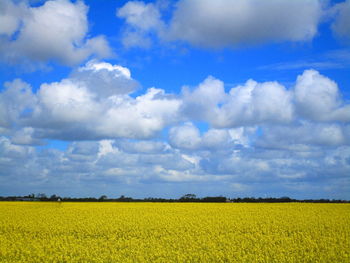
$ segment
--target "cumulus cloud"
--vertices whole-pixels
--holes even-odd
[[[25,191],[40,191],[45,188],[47,193],[72,194],[79,192],[80,196],[86,193],[98,195],[103,193],[113,197],[122,194],[129,194],[135,197],[146,197],[150,186],[165,190],[154,192],[153,188],[149,192],[158,195],[171,195],[177,198],[179,185],[199,194],[202,187],[206,189],[205,194],[223,194],[231,196],[238,191],[240,195],[249,195],[250,191],[260,195],[274,193],[292,194],[292,198],[306,190],[293,187],[301,184],[308,189],[313,188],[313,194],[327,195],[333,188],[337,191],[343,186],[349,186],[350,158],[350,151],[348,146],[336,141],[334,136],[335,144],[322,143],[318,142],[318,146],[310,146],[301,151],[279,148],[265,148],[260,145],[249,145],[240,148],[233,144],[221,146],[228,134],[218,138],[217,134],[225,134],[222,130],[209,131],[200,136],[200,142],[197,149],[180,148],[158,141],[113,140],[72,142],[66,150],[40,149],[25,145],[15,145],[7,137],[0,137],[0,173],[1,189],[3,193],[20,189],[19,185],[27,184]],[[304,131],[296,131],[293,138],[299,137],[300,143],[314,143],[307,140],[315,140],[310,136],[303,140]],[[322,140],[326,139],[337,127],[323,127],[329,132],[322,132]],[[288,136],[293,140],[291,133],[285,136],[286,130],[281,130],[280,135],[284,134],[285,142],[280,143],[285,145],[289,143]],[[337,196],[345,198],[347,192],[345,187]],[[214,147],[227,147],[227,151],[216,151]],[[261,192],[261,186],[269,185]],[[307,131],[318,127],[307,127]],[[276,186],[280,192],[276,192]],[[128,192],[130,188],[135,190]],[[232,141],[233,136],[228,139]]]
[[[53,85],[46,87],[48,92],[54,92],[55,88],[62,90],[68,89],[62,95],[60,103],[54,102],[50,100],[51,96],[45,93],[39,100],[39,103],[35,109],[33,115],[34,126],[42,129],[42,136],[47,136],[50,138],[55,138],[69,140],[73,138],[77,140],[82,139],[117,138],[131,138],[140,139],[153,137],[159,132],[168,124],[176,120],[176,113],[179,102],[173,99],[169,99],[163,94],[157,97],[157,91],[161,93],[164,91],[150,90],[144,95],[134,98],[127,96],[113,96],[106,99],[97,101],[86,89],[60,83],[59,86]]]
[[[236,148],[245,147],[249,145],[249,136],[255,133],[255,129],[250,127],[246,128],[243,127],[231,129],[210,129],[202,134],[198,128],[191,122],[187,122],[182,125],[172,127],[169,132],[169,144],[174,148],[190,151],[196,151],[200,150],[205,151],[225,151],[228,149],[231,151]]]
[[[183,88],[182,95],[181,114],[190,120],[197,120],[207,122],[216,128],[232,128],[236,127],[272,124],[289,124],[297,120],[301,119],[320,122],[338,122],[348,123],[350,120],[350,105],[344,101],[336,83],[325,76],[314,70],[305,70],[302,74],[298,76],[294,88],[288,89],[277,81],[260,83],[253,80],[249,80],[244,84],[233,87],[227,94],[225,91],[223,82],[212,77],[208,77],[207,79],[192,90],[187,87]]]
[[[24,2],[17,3],[10,0],[6,0],[1,3],[1,7],[0,17],[2,22],[0,28],[0,44],[1,58],[9,63],[26,62],[40,62],[55,61],[67,65],[72,65],[77,64],[89,57],[93,55],[99,57],[106,57],[111,55],[111,50],[104,36],[99,36],[91,38],[87,38],[88,28],[87,16],[88,8],[83,2],[79,1],[73,3],[67,0],[56,0],[46,1],[43,5],[36,7],[29,6]]]
[[[347,125],[321,123],[301,122],[301,123],[285,126],[278,126],[264,127],[264,133],[258,140],[256,143],[257,146],[271,148],[290,149],[297,150],[295,149],[305,150],[305,145],[323,146],[327,146],[331,147],[335,146],[350,145],[350,140],[348,130],[349,129]]]
[[[208,122],[216,128],[228,128],[244,126],[252,126],[261,123],[290,123],[294,118],[293,93],[277,82],[269,82],[259,83],[253,80],[248,80],[244,85],[240,85],[233,88],[226,94],[224,88],[224,83],[221,81],[212,77],[208,77],[205,81],[200,84],[191,91],[188,87],[184,87],[182,93],[182,100],[181,113],[192,120],[200,120]]]
[[[31,109],[36,102],[36,98],[32,91],[32,87],[28,84],[19,79],[17,79],[11,82],[6,82],[4,86],[5,88],[0,94],[0,127],[5,128],[9,128],[16,123],[21,122],[26,116],[26,110]]]
[[[2,136],[0,139],[1,158],[8,158],[8,160],[14,161],[19,160],[23,160],[31,156],[35,153],[35,151],[33,147],[25,147],[17,145],[12,144],[10,140]]]
[[[21,129],[14,132],[11,138],[11,142],[14,144],[19,145],[42,145],[46,143],[42,140],[35,138],[35,129],[32,127],[25,127]]]
[[[204,119],[208,120],[216,117],[218,109],[217,105],[221,103],[225,100],[226,96],[223,82],[211,76],[209,76],[192,91],[187,87],[183,87],[182,91],[183,103],[181,107],[183,114],[190,117],[191,120],[195,119],[200,120]]]
[[[145,4],[144,2],[140,1],[128,1],[122,8],[118,9],[116,13],[118,17],[125,18],[127,23],[134,26],[144,30],[152,29],[158,27],[159,22],[160,18],[160,14],[158,9],[156,5],[152,3]]]
[[[64,182],[92,187],[98,181],[113,185],[143,185],[151,182],[163,185],[168,182],[205,184],[213,182],[232,191],[232,186],[251,185],[245,191],[255,190],[254,185],[278,183],[279,188],[285,183],[285,192],[296,182],[309,182],[310,186],[320,175],[327,182],[337,183],[331,177],[336,175],[343,185],[348,183],[345,175],[350,171],[350,133],[348,113],[349,106],[343,99],[335,82],[313,70],[308,70],[298,76],[294,87],[288,89],[276,81],[259,83],[249,79],[245,84],[236,86],[226,93],[223,81],[209,77],[194,88],[184,87],[180,94],[167,94],[163,89],[151,88],[135,96],[137,85],[128,68],[94,60],[75,70],[65,79],[51,83],[43,83],[37,91],[33,92],[32,87],[21,80],[6,83],[5,88],[0,94],[0,123],[2,136],[0,142],[0,173],[3,177],[8,173],[13,177],[11,181],[22,180],[20,173],[26,173],[33,184],[42,185],[48,184],[55,185],[60,182],[62,189],[70,189]],[[66,150],[48,150],[32,147],[49,142],[50,138],[71,141]],[[209,124],[209,129],[198,128],[197,121]],[[13,170],[19,160],[24,168]],[[9,187],[5,178],[2,185]]]
[[[163,142],[159,141],[144,141],[146,140],[140,141],[120,140],[116,141],[115,140],[115,144],[120,150],[121,148],[124,152],[133,153],[140,153],[147,154],[145,153],[152,154],[161,153],[165,153],[169,148],[167,144]]]
[[[276,82],[272,82],[258,83],[252,80],[248,80],[245,85],[236,87],[231,89],[229,95],[227,102],[222,105],[216,117],[212,121],[213,124],[218,127],[236,127],[244,125],[251,125],[268,122],[271,123],[289,123],[293,118],[292,94],[283,86]]]
[[[259,82],[252,79],[226,90],[223,80],[210,76],[194,87],[184,86],[180,92],[169,94],[164,89],[152,87],[142,90],[128,68],[94,59],[75,69],[63,79],[33,87],[19,79],[6,83],[0,93],[0,191],[6,193],[25,184],[33,191],[52,188],[53,193],[63,192],[84,194],[84,188],[88,193],[97,194],[94,189],[103,189],[103,194],[128,194],[127,189],[151,189],[150,194],[178,192],[178,185],[184,186],[187,192],[197,192],[198,188],[207,189],[205,194],[224,194],[230,196],[234,190],[242,194],[265,194],[258,189],[269,189],[274,193],[281,191],[284,195],[311,188],[322,194],[344,188],[339,196],[348,196],[350,165],[350,104],[343,98],[336,82],[314,70],[307,70],[297,76],[295,84],[287,88],[277,80]],[[132,0],[117,10],[117,17],[125,19],[124,46],[151,46],[155,34],[162,41],[182,41],[199,47],[212,48],[236,47],[241,45],[289,41],[310,41],[315,36],[322,12],[321,0],[283,1],[275,0],[262,4],[257,0],[239,1],[196,1],[180,0],[166,11],[159,2],[146,3]],[[53,0],[30,6],[28,1],[13,1],[5,0],[0,3],[0,58],[15,63],[24,60],[44,62],[53,60],[68,65],[79,63],[92,56],[104,56],[110,53],[108,44],[103,36],[89,37],[88,32],[87,7],[82,1]],[[332,28],[338,36],[346,37],[346,18],[348,1],[336,6],[337,15]],[[51,139],[65,140],[62,149],[50,149]],[[296,189],[301,181],[304,189]],[[145,197],[142,191],[139,197]]]
[[[167,125],[177,121],[178,109],[181,103],[175,96],[167,94],[161,89],[151,88],[135,98],[129,95],[136,90],[137,84],[131,77],[130,71],[126,68],[116,65],[94,61],[90,61],[86,65],[75,70],[69,78],[56,82],[42,84],[36,94],[32,94],[29,86],[19,80],[15,81],[12,88],[4,91],[1,95],[0,99],[3,110],[1,116],[1,125],[5,128],[20,121],[23,126],[35,128],[35,135],[39,138],[52,138],[68,140],[78,140],[112,138],[148,138],[154,136]]]
[[[129,1],[124,6],[117,10],[117,16],[126,20],[128,34],[124,35],[124,42],[135,45],[142,45],[142,39],[146,39],[150,42],[149,32],[155,32],[162,41],[182,41],[205,48],[214,48],[235,47],[250,44],[256,44],[268,42],[299,41],[310,41],[317,33],[317,28],[324,8],[319,0],[304,0],[291,1],[275,0],[262,3],[258,0],[221,0],[217,1],[201,0],[181,0],[176,3],[169,21],[165,22],[160,15],[161,10],[156,4],[137,1]]]
[[[42,84],[37,94],[38,102],[33,109],[31,121],[33,126],[38,128],[47,129],[49,134],[52,132],[57,133],[62,129],[66,132],[71,132],[75,130],[79,130],[79,127],[84,123],[90,126],[90,120],[92,120],[102,113],[100,108],[92,93],[85,87],[76,85],[73,81],[67,79],[60,82],[46,84]],[[83,130],[88,130],[88,127],[84,127]],[[82,139],[84,139],[84,135],[82,134]]]
[[[350,9],[350,1],[348,0],[347,1],[337,4],[333,7],[334,11],[335,11],[336,15],[335,19],[331,26],[333,31],[338,37],[343,38],[348,41],[350,41],[350,15],[349,17]]]
[[[317,31],[317,27],[321,14],[321,7],[320,2],[316,0],[304,1],[285,1],[275,0],[262,3],[255,0],[243,1],[229,1],[221,0],[217,1],[185,0],[181,0],[177,4],[170,26],[170,38],[187,41],[195,45],[207,47],[223,47],[240,45],[245,44],[254,44],[264,42],[295,41],[307,41],[313,38]]]
[[[70,79],[71,79],[75,82],[85,86],[93,93],[103,98],[108,97],[115,95],[129,94],[135,91],[138,85],[136,81],[131,78],[131,74],[128,68],[123,67],[119,65],[113,65],[109,63],[104,62],[100,62],[92,60],[88,62],[85,66],[81,67],[76,70],[70,75]]]
[[[128,1],[123,7],[119,8],[116,12],[117,17],[125,19],[128,26],[123,33],[122,41],[125,47],[132,47],[136,46],[138,47],[147,48],[151,46],[152,42],[151,38],[148,35],[148,33],[153,32],[158,32],[162,30],[163,25],[159,8],[156,4],[152,3],[147,4],[141,1]]]
[[[168,94],[163,90],[152,87],[134,97],[138,84],[131,76],[130,70],[122,66],[94,60],[75,70],[66,78],[58,82],[45,83],[34,93],[29,85],[20,80],[6,83],[5,88],[0,94],[0,121],[1,133],[10,135],[17,144],[29,144],[42,143],[42,139],[81,140],[122,139],[147,139],[159,137],[165,128],[169,127],[169,141],[174,148],[192,150],[202,148],[218,149],[227,145],[234,145],[233,141],[240,141],[240,145],[248,145],[259,128],[278,126],[290,127],[300,122],[309,122],[347,125],[350,120],[350,106],[343,99],[336,83],[314,70],[307,70],[298,76],[294,87],[288,89],[276,81],[260,83],[249,79],[245,84],[236,86],[226,93],[223,81],[210,76],[194,88],[184,87],[180,94]],[[209,124],[209,131],[204,134],[193,124],[197,121]],[[143,148],[151,150],[153,146],[146,144],[135,146],[134,150]]]
[[[0,35],[10,36],[14,33],[15,33],[20,23],[20,18],[25,11],[26,7],[23,3],[17,5],[11,1],[9,0],[5,0],[0,2],[0,17],[2,22],[0,26]]]
[[[215,129],[210,129],[205,133],[203,134],[202,141],[202,147],[205,149],[216,150],[220,150],[230,148],[230,149],[234,148],[235,144],[242,143],[244,140],[244,134],[242,134],[242,129],[231,130]],[[233,134],[237,136],[233,137]]]
[[[108,137],[144,138],[153,137],[165,127],[170,124],[176,122],[178,117],[177,114],[181,102],[177,99],[168,95],[162,89],[149,88],[145,94],[139,96],[134,99],[130,97],[119,98],[117,97],[111,98],[112,107],[108,108],[105,115],[105,118],[100,121],[99,125],[96,129],[96,132]]]
[[[201,140],[200,136],[200,132],[199,129],[192,124],[191,123],[187,123],[183,126],[178,127],[174,127],[170,130],[169,135],[169,140],[170,144],[178,148],[189,149],[196,149],[199,145]]]
[[[295,96],[296,107],[299,114],[301,116],[308,119],[318,121],[333,121],[350,122],[350,105],[343,103],[337,84],[333,81],[314,70],[306,70],[302,75],[298,76],[294,92]]]

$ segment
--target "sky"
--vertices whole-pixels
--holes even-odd
[[[272,197],[350,199],[350,1],[306,0],[287,1],[283,0],[216,0],[140,1],[0,0],[0,196],[42,193],[76,197],[99,196],[118,197],[122,195],[138,198],[154,197],[177,198],[189,193],[199,196],[256,197]]]

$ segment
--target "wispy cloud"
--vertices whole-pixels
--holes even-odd
[[[310,68],[318,70],[335,69],[341,69],[348,68],[350,64],[350,50],[346,49],[340,49],[336,50],[332,50],[318,56],[321,59],[317,60],[312,59],[306,60],[288,61],[265,65],[258,67],[259,70],[283,70],[310,69]]]
[[[330,60],[338,61],[347,64],[345,65],[349,65],[350,63],[350,49],[336,49],[338,50],[333,50],[329,51],[323,55],[327,58]]]
[[[338,69],[346,67],[347,66],[342,63],[338,62],[328,62],[324,61],[314,62],[300,61],[297,61],[293,62],[284,62],[266,65],[260,67],[257,69],[264,70],[289,70],[304,69],[308,69],[310,68],[319,70],[328,69]]]

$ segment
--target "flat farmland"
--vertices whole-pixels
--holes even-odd
[[[0,262],[350,262],[350,204],[320,204],[298,203],[259,204],[243,203],[80,203],[28,202],[0,202]]]

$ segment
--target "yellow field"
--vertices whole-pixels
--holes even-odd
[[[63,203],[25,202],[0,202],[0,262],[280,262],[350,262],[350,204],[243,204],[227,203],[217,204],[191,203],[173,204],[151,203]]]

